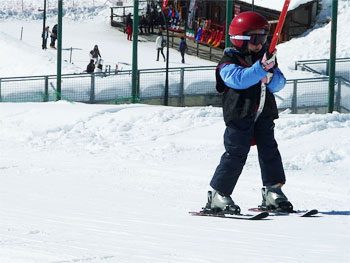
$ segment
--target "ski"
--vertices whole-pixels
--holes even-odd
[[[314,216],[318,214],[318,210],[316,209],[307,210],[303,211],[299,210],[294,210],[291,212],[284,212],[276,210],[264,210],[260,208],[249,208],[248,211],[260,213],[264,211],[268,212],[270,216],[281,216],[296,215],[300,217],[310,217]]]
[[[261,211],[256,214],[244,214],[240,213],[240,209],[239,208],[235,210],[234,211],[229,209],[231,207],[227,206],[224,210],[213,209],[211,208],[212,198],[212,191],[208,191],[207,197],[208,199],[207,204],[203,207],[201,211],[197,212],[190,212],[188,213],[194,216],[206,216],[217,217],[234,219],[249,220],[260,220],[265,218],[269,216],[269,213],[266,211]]]
[[[265,218],[269,216],[269,213],[265,211],[262,211],[254,215],[255,214],[235,214],[215,213],[211,212],[213,211],[207,210],[201,210],[203,211],[195,212],[190,212],[188,213],[194,216],[207,216],[225,218],[235,219],[246,220],[260,220]]]

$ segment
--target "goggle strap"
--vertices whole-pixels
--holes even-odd
[[[230,36],[230,39],[241,40],[249,40],[252,38],[249,36],[240,35],[236,35],[234,36]]]

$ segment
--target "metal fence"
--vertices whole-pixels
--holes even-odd
[[[320,75],[324,75],[328,76],[329,74],[329,66],[330,60],[328,59],[323,59],[319,60],[309,60],[297,61],[295,64],[295,69],[297,70],[301,69],[302,70],[309,71]],[[336,74],[338,77],[342,77],[344,81],[350,83],[350,58],[340,58],[336,59]]]
[[[321,77],[319,78],[296,79],[288,80],[284,89],[275,94],[277,105],[280,110],[289,108],[294,113],[313,111],[319,113],[328,113],[328,103],[329,77]],[[335,105],[335,110],[339,112],[350,112],[350,87],[341,77],[337,77],[336,81],[334,105]]]
[[[62,100],[92,103],[117,103],[132,102],[132,78],[131,71],[120,71],[116,74],[107,72],[91,74],[84,74],[62,75],[61,94]],[[315,111],[321,113],[326,113],[328,104],[328,76],[324,77],[288,80],[285,88],[275,95],[278,108],[282,110],[288,108],[294,113],[310,111]],[[188,103],[183,103],[186,97],[201,97],[206,96],[217,97],[217,104],[221,104],[221,99],[215,88],[215,66],[206,67],[178,68],[170,68],[168,74],[169,98],[178,99],[177,105],[192,106]],[[6,78],[0,78],[0,102],[40,102],[55,101],[57,95],[55,74],[50,76],[41,76]],[[137,99],[141,102],[157,98],[159,103],[164,102],[166,69],[145,69],[138,71]],[[344,72],[344,77],[337,77],[335,103],[335,109],[340,112],[350,112],[350,86]],[[207,105],[211,103],[205,102],[201,105]]]

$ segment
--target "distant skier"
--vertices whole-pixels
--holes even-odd
[[[57,24],[52,28],[51,37],[50,35],[51,39],[50,47],[55,49],[56,47],[55,48],[55,43],[57,39]]]
[[[156,61],[159,61],[159,54],[161,53],[163,57],[164,61],[166,61],[165,54],[164,56],[163,49],[166,44],[166,41],[163,36],[161,31],[158,32],[158,37],[156,39],[156,43],[155,41],[157,52],[157,57]]]
[[[99,50],[98,45],[95,45],[93,50],[90,51],[90,58],[94,60],[95,62],[96,65],[98,61],[98,60],[102,58]]]
[[[185,63],[185,58],[184,60],[185,52],[188,51],[188,47],[186,41],[184,37],[181,37],[181,41],[180,41],[178,49],[181,54],[182,60],[182,61],[180,62]]]
[[[270,209],[277,209],[290,212],[293,208],[281,189],[286,180],[282,161],[274,135],[274,119],[278,118],[278,111],[273,93],[280,91],[285,86],[286,80],[279,68],[275,58],[276,50],[273,54],[272,58],[268,60],[266,41],[270,27],[268,21],[258,13],[252,12],[242,12],[232,20],[229,30],[230,39],[233,44],[232,48],[225,49],[224,55],[218,65],[216,71],[216,89],[223,94],[223,114],[226,127],[224,135],[224,144],[226,152],[222,155],[220,163],[217,167],[210,184],[214,190],[211,199],[210,208],[214,210],[223,210],[229,213],[239,213],[240,209],[234,202],[231,197],[233,191],[244,166],[253,140],[256,142],[263,186],[262,191],[262,207]],[[259,102],[262,82],[267,85],[265,105],[259,118],[254,121]],[[268,74],[271,70],[272,76]]]
[[[133,21],[131,17],[131,13],[129,13],[126,17],[126,21],[125,23],[126,27],[125,31],[127,35],[127,40],[132,40],[133,26]]]

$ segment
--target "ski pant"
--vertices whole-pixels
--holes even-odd
[[[254,124],[254,117],[249,117],[227,125],[224,135],[224,144],[226,152],[222,156],[219,164],[210,183],[212,188],[226,195],[231,195],[245,164],[251,145],[254,136],[256,143],[258,152],[258,156],[261,172],[262,181],[264,186],[273,185],[279,183],[285,184],[285,175],[282,162],[277,143],[274,137],[274,123],[272,118],[268,117],[259,117],[257,121]]]
[[[42,46],[43,51],[45,49],[47,49],[47,39],[46,37],[43,41]]]
[[[51,47],[55,47],[55,45],[56,37],[51,37],[51,41],[50,45]]]
[[[157,62],[159,59],[159,54],[161,53],[163,57],[163,58],[165,62],[165,56],[163,52],[163,48],[157,48]]]
[[[185,63],[185,58],[184,60],[185,52],[186,51],[180,51],[182,60],[182,61],[180,62]]]

